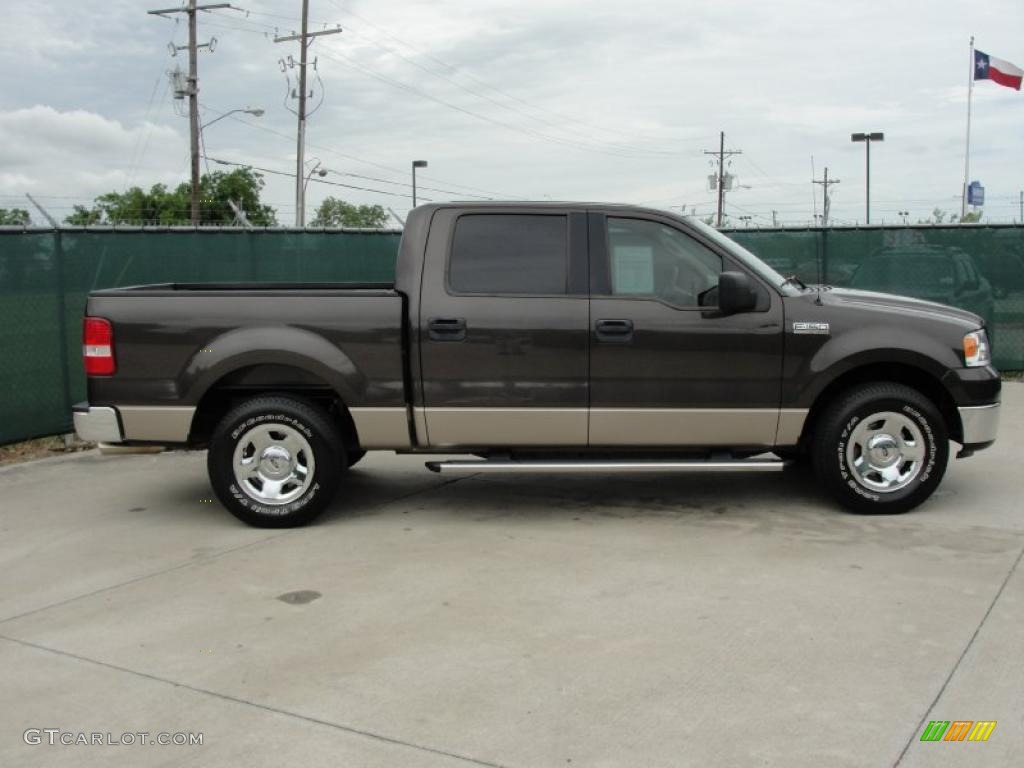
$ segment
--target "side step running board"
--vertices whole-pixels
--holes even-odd
[[[504,460],[451,460],[426,462],[426,467],[435,473],[467,472],[486,472],[505,473],[520,472],[539,473],[588,472],[721,472],[744,471],[760,472],[781,471],[788,463],[775,459],[747,459],[743,460],[613,460],[576,461],[568,460],[534,460],[526,461]]]

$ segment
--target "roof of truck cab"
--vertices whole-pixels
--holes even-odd
[[[648,213],[678,217],[680,215],[670,211],[643,206],[621,203],[566,201],[527,201],[519,200],[507,201],[492,200],[488,201],[451,201],[431,203],[420,205],[415,210],[433,210],[445,208],[499,209],[520,208],[538,209],[550,208],[562,210],[588,210],[592,209],[605,210],[643,211]]]

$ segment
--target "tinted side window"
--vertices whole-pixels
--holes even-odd
[[[567,218],[563,215],[494,214],[471,214],[461,216],[456,223],[449,265],[449,286],[459,292],[498,294],[563,294],[567,292]]]
[[[706,303],[708,292],[717,286],[719,274],[722,270],[722,261],[719,256],[686,234],[657,222],[637,219],[608,218],[608,240],[612,289],[614,295],[648,296],[657,298],[679,307],[696,307]]]

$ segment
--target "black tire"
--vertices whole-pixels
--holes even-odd
[[[347,465],[345,448],[337,427],[328,414],[310,402],[287,396],[260,396],[236,406],[221,420],[210,439],[207,460],[209,478],[218,499],[237,518],[254,527],[283,528],[306,524],[324,510],[336,492],[340,477]],[[249,479],[240,480],[235,470],[236,448],[242,460],[254,461],[244,455],[251,449],[254,453],[260,434],[266,434],[271,446],[281,445],[285,452],[282,456],[269,457],[267,467],[272,471],[280,460],[282,473],[290,470],[292,474],[280,481],[281,498],[272,502],[260,497],[263,488],[270,489],[261,471]],[[288,465],[306,469],[299,480],[290,480],[295,473]],[[297,445],[299,450],[288,449]]]
[[[829,405],[818,422],[812,440],[812,456],[817,479],[829,493],[845,507],[859,514],[894,514],[909,511],[927,499],[940,483],[947,466],[949,454],[948,434],[944,419],[935,405],[918,391],[898,383],[876,383],[849,390]],[[902,440],[908,435],[916,438],[909,443],[913,446],[920,445],[919,453],[923,456],[917,464],[897,458],[888,458],[889,443],[882,436],[879,451],[886,456],[881,462],[894,461],[896,475],[905,470],[908,480],[892,480],[894,490],[881,490],[866,483],[884,484],[888,480],[880,473],[857,471],[848,458],[854,453],[854,461],[864,456],[858,429],[870,430],[877,425],[886,436],[891,430]],[[888,425],[885,418],[866,420],[887,413],[893,414]],[[897,451],[917,449],[905,447]]]
[[[366,455],[366,451],[361,449],[348,449],[347,454],[347,467],[355,466]]]

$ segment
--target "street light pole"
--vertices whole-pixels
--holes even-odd
[[[261,108],[237,108],[222,114],[210,121],[199,126],[198,131],[201,151],[206,167],[207,173],[209,173],[209,164],[206,152],[204,130],[211,125],[235,113],[244,113],[252,115],[256,117],[260,117],[266,112]]]
[[[870,146],[873,141],[884,141],[884,133],[880,132],[872,132],[870,133],[855,133],[851,134],[851,141],[856,142],[863,142],[866,146],[866,205],[866,224],[870,224]]]
[[[246,113],[260,118],[265,112],[262,108],[237,108],[229,111],[200,126],[200,131],[224,118],[236,113]]]
[[[306,174],[303,184],[303,199],[305,199],[305,193],[312,176],[316,174],[321,178],[325,177],[329,173],[327,169],[321,167],[321,162],[319,158],[314,158],[316,161],[310,170],[308,174]]]
[[[426,160],[414,160],[412,163],[412,207],[415,208],[417,204],[416,193],[416,172],[417,168],[425,168],[429,166]]]

